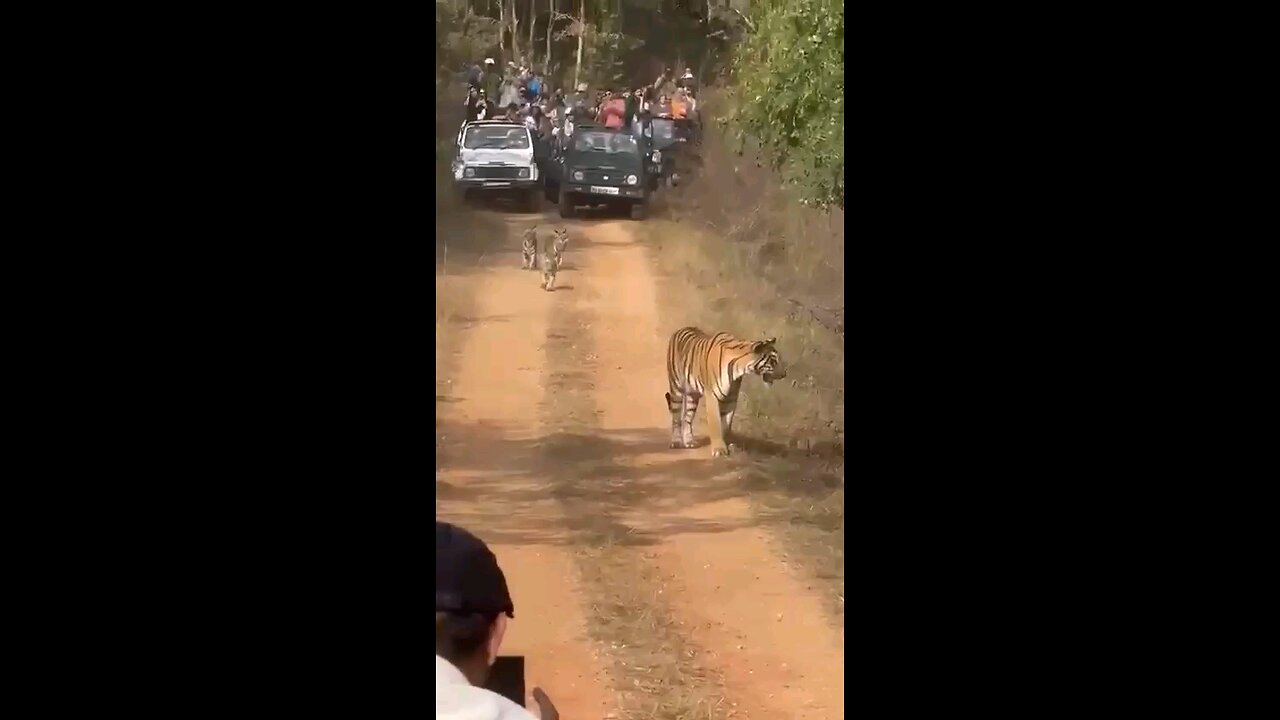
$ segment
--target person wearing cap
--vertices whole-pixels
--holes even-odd
[[[693,74],[690,68],[686,67],[684,74],[677,80],[677,86],[688,91],[694,89],[696,85],[696,82]]]
[[[482,82],[482,87],[490,100],[494,100],[498,99],[501,85],[501,78],[496,69],[496,65],[492,58],[487,58],[485,62],[485,72]]]
[[[478,538],[462,528],[436,521],[436,720],[559,720],[559,714],[544,692],[536,686],[531,693],[539,707],[539,718],[513,701],[483,687],[497,657],[510,619],[514,619],[514,606],[502,571],[492,551]]]
[[[574,95],[572,97],[572,103],[577,107],[589,107],[591,101],[588,94],[588,87],[587,83],[579,83],[576,87]]]

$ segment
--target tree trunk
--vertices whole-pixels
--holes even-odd
[[[510,11],[511,24],[510,26],[512,41],[513,53],[518,64],[523,64],[523,58],[518,43],[519,36],[518,31],[518,18],[516,10],[516,4],[515,0],[510,0],[511,4]]]
[[[500,48],[502,57],[499,58],[500,64],[506,60],[506,51],[505,34],[506,20],[505,16],[506,8],[506,0],[499,0],[499,10],[500,14],[499,21]]]
[[[528,41],[527,45],[530,65],[532,65],[535,59],[534,42],[534,32],[536,25],[536,0],[529,0],[529,11],[527,19],[529,25],[528,30]]]
[[[548,0],[549,13],[546,29],[546,52],[544,60],[544,71],[550,73],[552,46],[552,30],[554,25],[555,15],[555,0]]]
[[[580,76],[582,61],[585,31],[586,33],[585,12],[585,0],[580,0],[579,14],[579,28],[574,75],[574,91],[576,91],[580,81]]]

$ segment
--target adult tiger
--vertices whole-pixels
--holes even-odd
[[[775,347],[776,338],[754,341],[738,339],[727,333],[708,335],[696,327],[685,327],[675,332],[670,339],[667,355],[669,389],[666,398],[672,417],[672,448],[694,448],[693,421],[700,399],[705,395],[710,397],[708,419],[713,457],[730,454],[728,442],[742,379],[748,373],[759,374],[766,385],[786,376],[785,366]]]

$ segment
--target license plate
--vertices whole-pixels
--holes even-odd
[[[590,191],[594,193],[613,195],[619,195],[619,188],[615,187],[590,186]]]
[[[484,183],[484,187],[491,187],[496,188],[507,187],[511,186],[511,182],[501,181],[493,181]]]

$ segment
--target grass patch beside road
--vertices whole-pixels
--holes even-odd
[[[757,166],[749,151],[740,157],[714,128],[710,127],[696,154],[700,157],[678,189],[662,191],[660,216],[636,226],[652,252],[663,285],[661,310],[668,332],[690,324],[710,332],[725,331],[744,338],[778,337],[777,347],[788,366],[788,377],[768,389],[756,378],[745,379],[734,429],[744,450],[733,457],[755,510],[773,527],[788,556],[816,582],[838,622],[843,623],[844,589],[844,349],[843,324],[844,284],[844,233],[842,212],[831,216],[795,203],[767,169]],[[695,432],[706,434],[704,412],[700,409]]]

